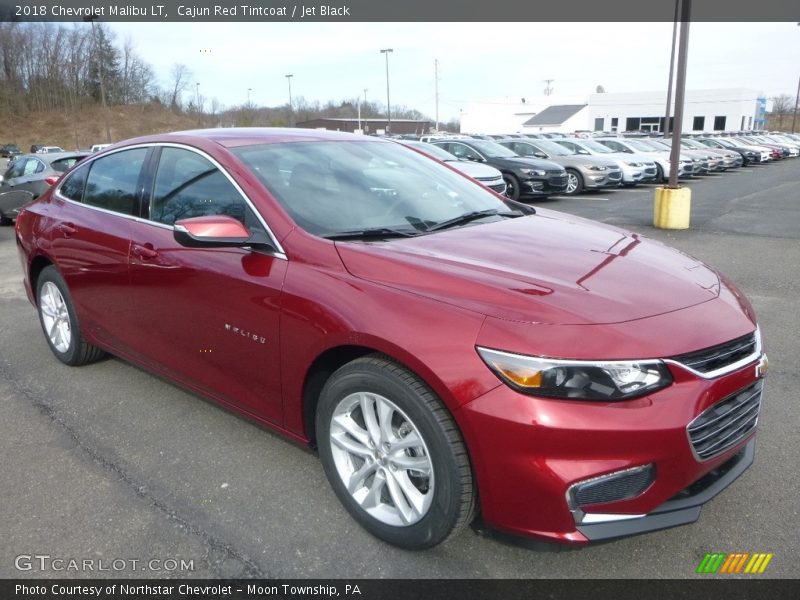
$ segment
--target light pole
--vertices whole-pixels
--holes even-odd
[[[253,91],[252,88],[248,88],[247,91],[247,104],[249,108],[251,104],[251,91]]]
[[[393,53],[393,49],[389,48],[381,49],[380,52],[385,55],[386,71],[387,104],[387,123],[386,132],[388,135],[391,131],[391,121],[390,98],[389,73],[389,59],[388,61],[389,53]]]
[[[198,112],[201,112],[199,98],[199,89],[200,83],[196,81],[196,105]]]
[[[293,76],[293,74],[286,74],[285,76],[287,80],[288,84],[289,98],[289,126],[292,127],[293,115],[292,91],[291,88],[291,79]]]
[[[792,134],[796,133],[795,132],[795,126],[797,117],[798,109],[798,104],[800,104],[800,77],[798,80],[798,87],[793,115],[792,124]]]

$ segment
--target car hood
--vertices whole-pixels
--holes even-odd
[[[490,164],[498,168],[514,169],[525,168],[530,168],[546,170],[554,170],[563,171],[563,167],[551,161],[542,159],[525,157],[493,157],[489,159]]]
[[[337,248],[347,270],[356,277],[400,289],[501,319],[547,324],[586,324],[619,323],[670,312],[712,300],[719,295],[720,283],[716,273],[697,260],[639,235],[553,211],[539,209],[535,215],[452,229],[434,234],[375,243],[337,242]]]
[[[591,156],[579,155],[575,155],[550,157],[549,160],[566,167],[585,166],[603,166],[611,168],[617,168],[619,163],[615,160],[603,158],[599,156]]]
[[[492,177],[501,178],[503,174],[495,168],[485,164],[459,160],[447,160],[446,164],[466,175],[473,178],[487,178]]]

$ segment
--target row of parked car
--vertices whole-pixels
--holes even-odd
[[[668,180],[670,172],[671,139],[660,137],[631,137],[612,135],[578,137],[555,133],[537,134],[423,136],[418,140],[398,140],[448,163],[491,188],[516,200],[522,197],[544,197],[554,195],[576,195],[588,190],[606,189],[652,182],[660,183]],[[756,134],[750,132],[737,135],[699,135],[682,138],[677,176],[682,179],[727,171],[745,165],[770,162],[800,155],[800,135],[760,132]]]

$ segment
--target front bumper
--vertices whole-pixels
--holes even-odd
[[[589,169],[580,169],[585,189],[599,189],[611,187],[618,187],[622,179],[622,174],[619,169],[615,169],[603,171],[593,171]]]
[[[565,192],[567,185],[567,179],[566,172],[552,172],[548,171],[544,177],[531,177],[520,180],[521,192],[523,195],[536,196],[546,196],[552,194],[559,194]]]
[[[696,456],[687,434],[687,426],[705,411],[758,382],[753,362],[740,369],[716,379],[699,378],[678,366],[669,365],[675,382],[667,388],[637,399],[614,403],[548,399],[519,394],[503,384],[458,409],[455,414],[469,446],[479,484],[484,521],[500,531],[556,541],[580,544],[668,527],[697,520],[701,505],[730,484],[752,461],[754,429],[730,447],[703,461]],[[575,506],[570,491],[576,484],[652,464],[656,476],[644,489],[631,497]]]
[[[646,515],[638,517],[595,522],[583,522],[577,526],[578,531],[589,541],[599,541],[649,532],[695,522],[699,517],[703,505],[725,489],[753,463],[755,454],[755,440],[751,439],[744,447],[727,461]]]

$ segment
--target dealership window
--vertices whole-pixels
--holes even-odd
[[[714,131],[720,131],[725,130],[726,124],[726,116],[716,116],[714,119]]]
[[[123,214],[133,215],[138,213],[138,183],[142,167],[148,148],[138,148],[130,150],[117,152],[93,161],[87,180],[83,203]]]
[[[626,118],[626,131],[635,131],[640,129],[640,118]]]
[[[618,118],[612,118],[611,121],[611,131],[617,131],[618,129]]]
[[[753,119],[753,117],[751,116],[749,117],[748,118],[748,124],[747,128],[750,129],[752,129]]]
[[[693,120],[693,131],[703,131],[705,127],[705,116],[695,116]]]
[[[661,125],[663,121],[663,117],[642,117],[640,123],[640,128],[641,130],[653,132],[654,131],[658,131],[661,129]]]
[[[604,118],[595,118],[594,125],[594,130],[597,131],[603,131],[604,127]]]
[[[740,130],[744,130],[745,128],[745,121],[746,117],[743,115],[741,119],[741,123]]]

